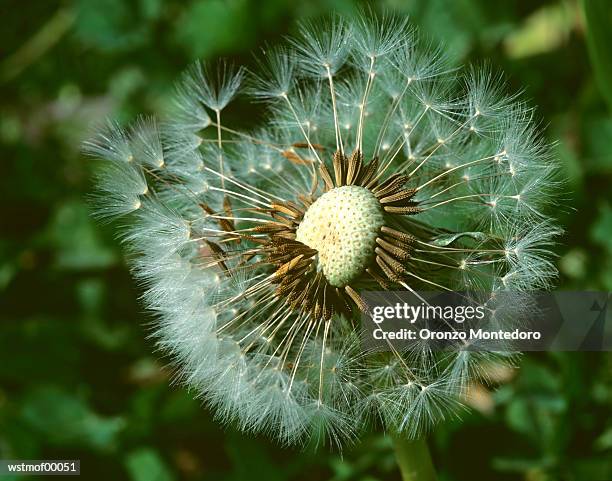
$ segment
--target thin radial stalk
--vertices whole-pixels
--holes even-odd
[[[501,173],[489,175],[483,175],[475,177],[469,178],[464,178],[464,180],[457,182],[446,188],[439,191],[434,194],[432,194],[427,198],[430,200],[451,190],[457,187],[462,186],[468,183],[468,182],[472,182],[482,180],[488,180],[500,177],[507,174]]]
[[[209,216],[211,218],[216,219],[231,220],[248,221],[252,222],[269,223],[270,219],[259,218],[247,217],[227,216],[223,216],[214,214]]]
[[[221,113],[220,109],[216,109],[217,129],[217,136],[219,152],[218,154],[219,166],[219,171],[221,175],[221,185],[223,188],[225,187],[224,182],[225,177],[224,177],[223,154],[222,138],[221,125]]]
[[[408,275],[417,279],[420,281],[434,286],[449,292],[454,292],[453,290],[447,287],[429,280],[423,278],[411,272],[407,272],[407,276]],[[400,283],[404,286],[405,283]]]
[[[262,368],[262,371],[255,377],[254,382],[256,382],[264,371],[272,362],[276,357],[290,333],[298,323],[300,328],[306,323],[309,317],[305,316],[304,318],[298,317],[296,321],[289,327],[289,331],[285,335],[272,353],[268,355],[268,359]],[[286,313],[280,322],[276,322],[276,326],[271,334],[268,338],[270,342],[274,338],[276,334],[284,324],[286,320],[291,318],[292,314],[291,309],[287,309]],[[283,358],[279,360],[279,365],[284,366],[287,359]],[[287,394],[288,395],[290,391],[290,386]]]
[[[319,376],[319,384],[318,401],[320,405],[322,402],[323,388],[324,366],[324,362],[326,349],[326,345],[327,339],[331,325],[331,319],[327,321],[326,320],[325,325],[323,339],[322,344],[320,361]]]
[[[400,144],[396,149],[392,156],[386,163],[373,180],[379,180],[383,174],[392,163],[403,147],[421,120],[429,110],[429,106],[426,106],[422,113],[420,114],[418,118],[412,126],[409,132],[403,134],[402,136],[395,140],[391,146],[392,149],[397,141],[398,142],[401,139],[403,139]]]
[[[320,164],[322,162],[316,150],[312,144],[309,136],[304,129],[302,123],[299,118],[288,96],[284,93],[282,96],[287,103],[301,131],[311,151],[315,156]]]
[[[216,309],[220,309],[224,308],[238,300],[242,297],[247,298],[260,290],[264,288],[270,284],[266,284],[270,279],[270,275],[264,279],[256,284],[250,287],[245,291],[231,298],[218,303],[214,306]],[[222,325],[219,329],[223,329]]]
[[[478,193],[480,194],[473,194],[455,197],[444,201],[439,202],[433,205],[421,209],[421,213],[422,212],[444,205],[452,202],[464,200],[472,198],[485,197],[512,198],[516,199],[517,196],[502,195],[496,194]],[[427,204],[424,201],[422,204],[423,205]]]
[[[374,156],[379,156],[381,146],[385,135],[389,125],[391,117],[395,112],[413,79],[408,79],[408,80],[401,94],[398,95],[393,101],[391,107],[387,112],[382,124],[380,131],[377,138]]]
[[[408,174],[411,177],[432,157],[439,148],[453,138],[461,129],[467,125],[467,123],[477,116],[476,114],[470,117],[446,138],[438,142],[431,152]]]
[[[482,158],[459,165],[449,169],[436,176],[432,178],[426,182],[418,186],[416,189],[418,191],[430,184],[451,173],[459,169],[474,165],[480,162],[486,161],[494,158],[494,155]]]
[[[239,340],[240,345],[241,344],[254,334],[263,337],[266,331],[275,324],[279,320],[275,317],[284,310],[284,306],[280,305],[272,315],[267,320],[262,323],[257,325]],[[265,303],[269,300],[274,298],[274,293],[263,297],[258,303],[262,303],[263,305],[259,310],[251,313],[251,315],[246,318],[245,324],[255,319],[269,307]],[[250,344],[245,347],[245,352],[249,352],[257,340],[253,340]],[[286,318],[290,313],[285,314],[281,314],[281,316],[285,315]]]
[[[329,81],[330,92],[332,104],[334,120],[335,131],[336,139],[336,150],[344,154],[343,144],[338,121],[337,109],[336,100],[335,90],[333,80],[331,73],[330,66],[326,65],[328,81]]]
[[[270,143],[256,138],[243,132],[238,131],[213,122],[210,124],[221,130],[246,139],[256,144],[265,146],[270,148],[279,152],[283,152],[284,149],[275,144]],[[227,140],[223,140],[223,142],[231,142]],[[201,139],[201,141],[208,141],[205,139]],[[216,142],[218,140],[213,140]]]
[[[363,130],[364,116],[365,112],[365,108],[371,87],[373,79],[375,75],[373,69],[375,61],[375,57],[371,55],[370,60],[370,66],[368,74],[368,78],[360,106],[360,113],[358,125],[358,129],[356,143],[356,149],[362,153]]]
[[[292,369],[290,375],[290,379],[288,385],[288,395],[293,385],[300,361],[305,348],[314,327],[318,325],[317,321],[311,319],[307,328],[306,332],[303,337],[297,354],[294,359]],[[282,356],[283,363],[285,363],[289,352],[287,349]],[[287,345],[290,346],[293,344],[293,339],[295,338],[295,334],[293,334],[291,342]],[[307,316],[308,319],[311,316]]]
[[[290,184],[284,177],[280,175],[276,172],[273,172],[273,175],[279,180],[278,184],[285,184],[286,187],[278,185],[280,187],[290,195],[297,197],[297,195],[301,193],[301,191],[297,189],[294,185]],[[255,170],[253,173],[269,181],[270,179],[264,175],[259,172]]]
[[[217,176],[221,177],[223,187],[223,180],[226,179],[231,183],[264,199],[269,203],[273,202],[272,201],[270,197],[276,197],[275,198],[282,201],[286,201],[287,200],[272,194],[268,192],[265,192],[269,197],[256,191],[264,192],[258,189],[251,188],[247,185],[243,183],[237,181],[229,177],[224,176],[222,173],[219,173],[207,167],[206,166],[205,170]]]
[[[241,314],[234,317],[229,321],[222,325],[216,332],[219,333],[224,329],[231,327],[233,329],[237,330],[250,322],[261,312],[263,312],[270,307],[266,304],[272,297],[270,294],[269,296],[263,296],[252,306],[252,310],[248,311],[243,311]],[[238,344],[242,345],[242,343],[258,329],[262,325],[256,325],[258,326],[239,340]],[[240,348],[245,352],[249,352],[251,345],[250,345],[245,348]]]
[[[221,192],[228,194],[229,196],[244,199],[246,200],[245,204],[251,205],[253,207],[257,207],[257,204],[269,208],[270,204],[265,203],[251,197],[226,189],[214,187],[210,187],[210,190]]]
[[[404,282],[400,282],[400,284],[408,290],[414,295],[419,298],[422,302],[428,306],[431,306],[427,301],[409,286]],[[454,332],[458,332],[454,325],[452,325],[449,321],[445,320],[444,319],[444,324],[448,327]],[[467,342],[466,341],[462,341],[462,345],[466,346]],[[386,341],[390,344],[391,344],[390,341]],[[452,292],[449,288],[447,290]],[[467,299],[465,296],[461,296],[463,297]],[[443,286],[439,286],[437,287],[441,287]]]

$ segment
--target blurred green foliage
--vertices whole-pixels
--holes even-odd
[[[266,441],[219,428],[207,410],[185,390],[171,385],[172,373],[147,336],[148,315],[138,306],[138,290],[130,279],[111,228],[96,225],[89,217],[85,198],[90,189],[91,164],[79,154],[79,143],[90,134],[90,125],[108,116],[128,121],[140,112],[155,113],[163,107],[177,75],[194,59],[226,56],[251,66],[251,53],[295,30],[297,21],[334,11],[351,15],[360,5],[352,0],[313,1],[267,0],[98,0],[0,1],[3,23],[0,33],[0,145],[2,150],[0,231],[0,459],[81,459],[82,479],[149,481],[153,480],[278,481],[301,480],[365,481],[399,479],[388,440],[375,432],[340,454],[324,449],[283,449]],[[610,113],[612,2],[602,0],[569,1],[385,0],[386,7],[408,13],[426,36],[445,45],[457,63],[486,61],[506,71],[511,89],[521,89],[534,102],[568,180],[557,214],[567,233],[558,248],[562,289],[612,290],[612,117]],[[493,394],[480,386],[469,400],[475,409],[437,429],[431,441],[441,480],[611,481],[612,477],[612,362],[610,356],[591,352],[526,355],[520,371],[499,376],[500,389]]]

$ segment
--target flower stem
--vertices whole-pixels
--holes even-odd
[[[436,476],[430,455],[428,447],[424,438],[413,440],[409,440],[396,434],[392,435],[396,459],[400,469],[403,481],[436,481]]]

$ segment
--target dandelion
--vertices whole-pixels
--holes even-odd
[[[326,438],[340,444],[357,436],[367,427],[375,424],[405,440],[417,440],[436,423],[457,412],[461,393],[470,379],[484,375],[483,366],[494,354],[464,351],[436,353],[426,350],[367,352],[362,349],[359,334],[360,312],[366,308],[361,292],[368,290],[524,290],[549,287],[556,273],[549,248],[558,230],[546,213],[555,183],[555,166],[534,125],[532,112],[514,96],[504,96],[503,82],[486,68],[451,71],[441,52],[421,41],[403,18],[364,15],[350,21],[339,18],[301,26],[300,35],[286,46],[265,51],[254,75],[223,63],[216,69],[199,63],[186,73],[176,88],[175,107],[160,123],[145,118],[126,130],[112,123],[85,146],[88,152],[104,160],[95,201],[100,219],[122,218],[122,238],[130,252],[133,273],[145,288],[144,302],[156,315],[155,337],[179,368],[179,378],[212,406],[221,420],[235,422],[245,431],[264,432],[286,444]],[[224,123],[224,112],[239,92],[262,104],[263,123],[251,131],[240,131]]]

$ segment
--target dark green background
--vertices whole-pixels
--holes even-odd
[[[79,145],[89,134],[91,124],[108,116],[127,122],[141,112],[154,114],[163,108],[175,77],[194,59],[228,56],[241,63],[252,64],[251,52],[296,30],[296,21],[334,10],[351,14],[359,4],[350,0],[320,1],[258,0],[80,0],[74,1],[0,0],[0,68],[0,235],[0,459],[81,459],[82,479],[151,481],[188,480],[348,480],[398,480],[389,441],[375,433],[342,452],[284,449],[263,439],[244,436],[215,424],[210,413],[184,389],[170,386],[171,373],[147,336],[148,316],[138,304],[138,291],[127,271],[111,227],[101,227],[89,218],[85,195],[91,190],[91,161],[80,156]],[[612,116],[612,13],[610,0],[587,0],[587,23],[580,3],[572,1],[390,0],[384,4],[408,13],[423,33],[446,46],[456,63],[487,61],[506,72],[512,89],[521,89],[537,108],[548,139],[558,142],[555,149],[569,183],[558,205],[558,221],[568,231],[558,248],[562,289],[612,290]],[[478,408],[440,427],[430,439],[441,480],[612,480],[612,363],[609,355],[593,353],[527,354],[518,373],[500,373],[500,389],[494,393],[481,389],[471,403]]]

